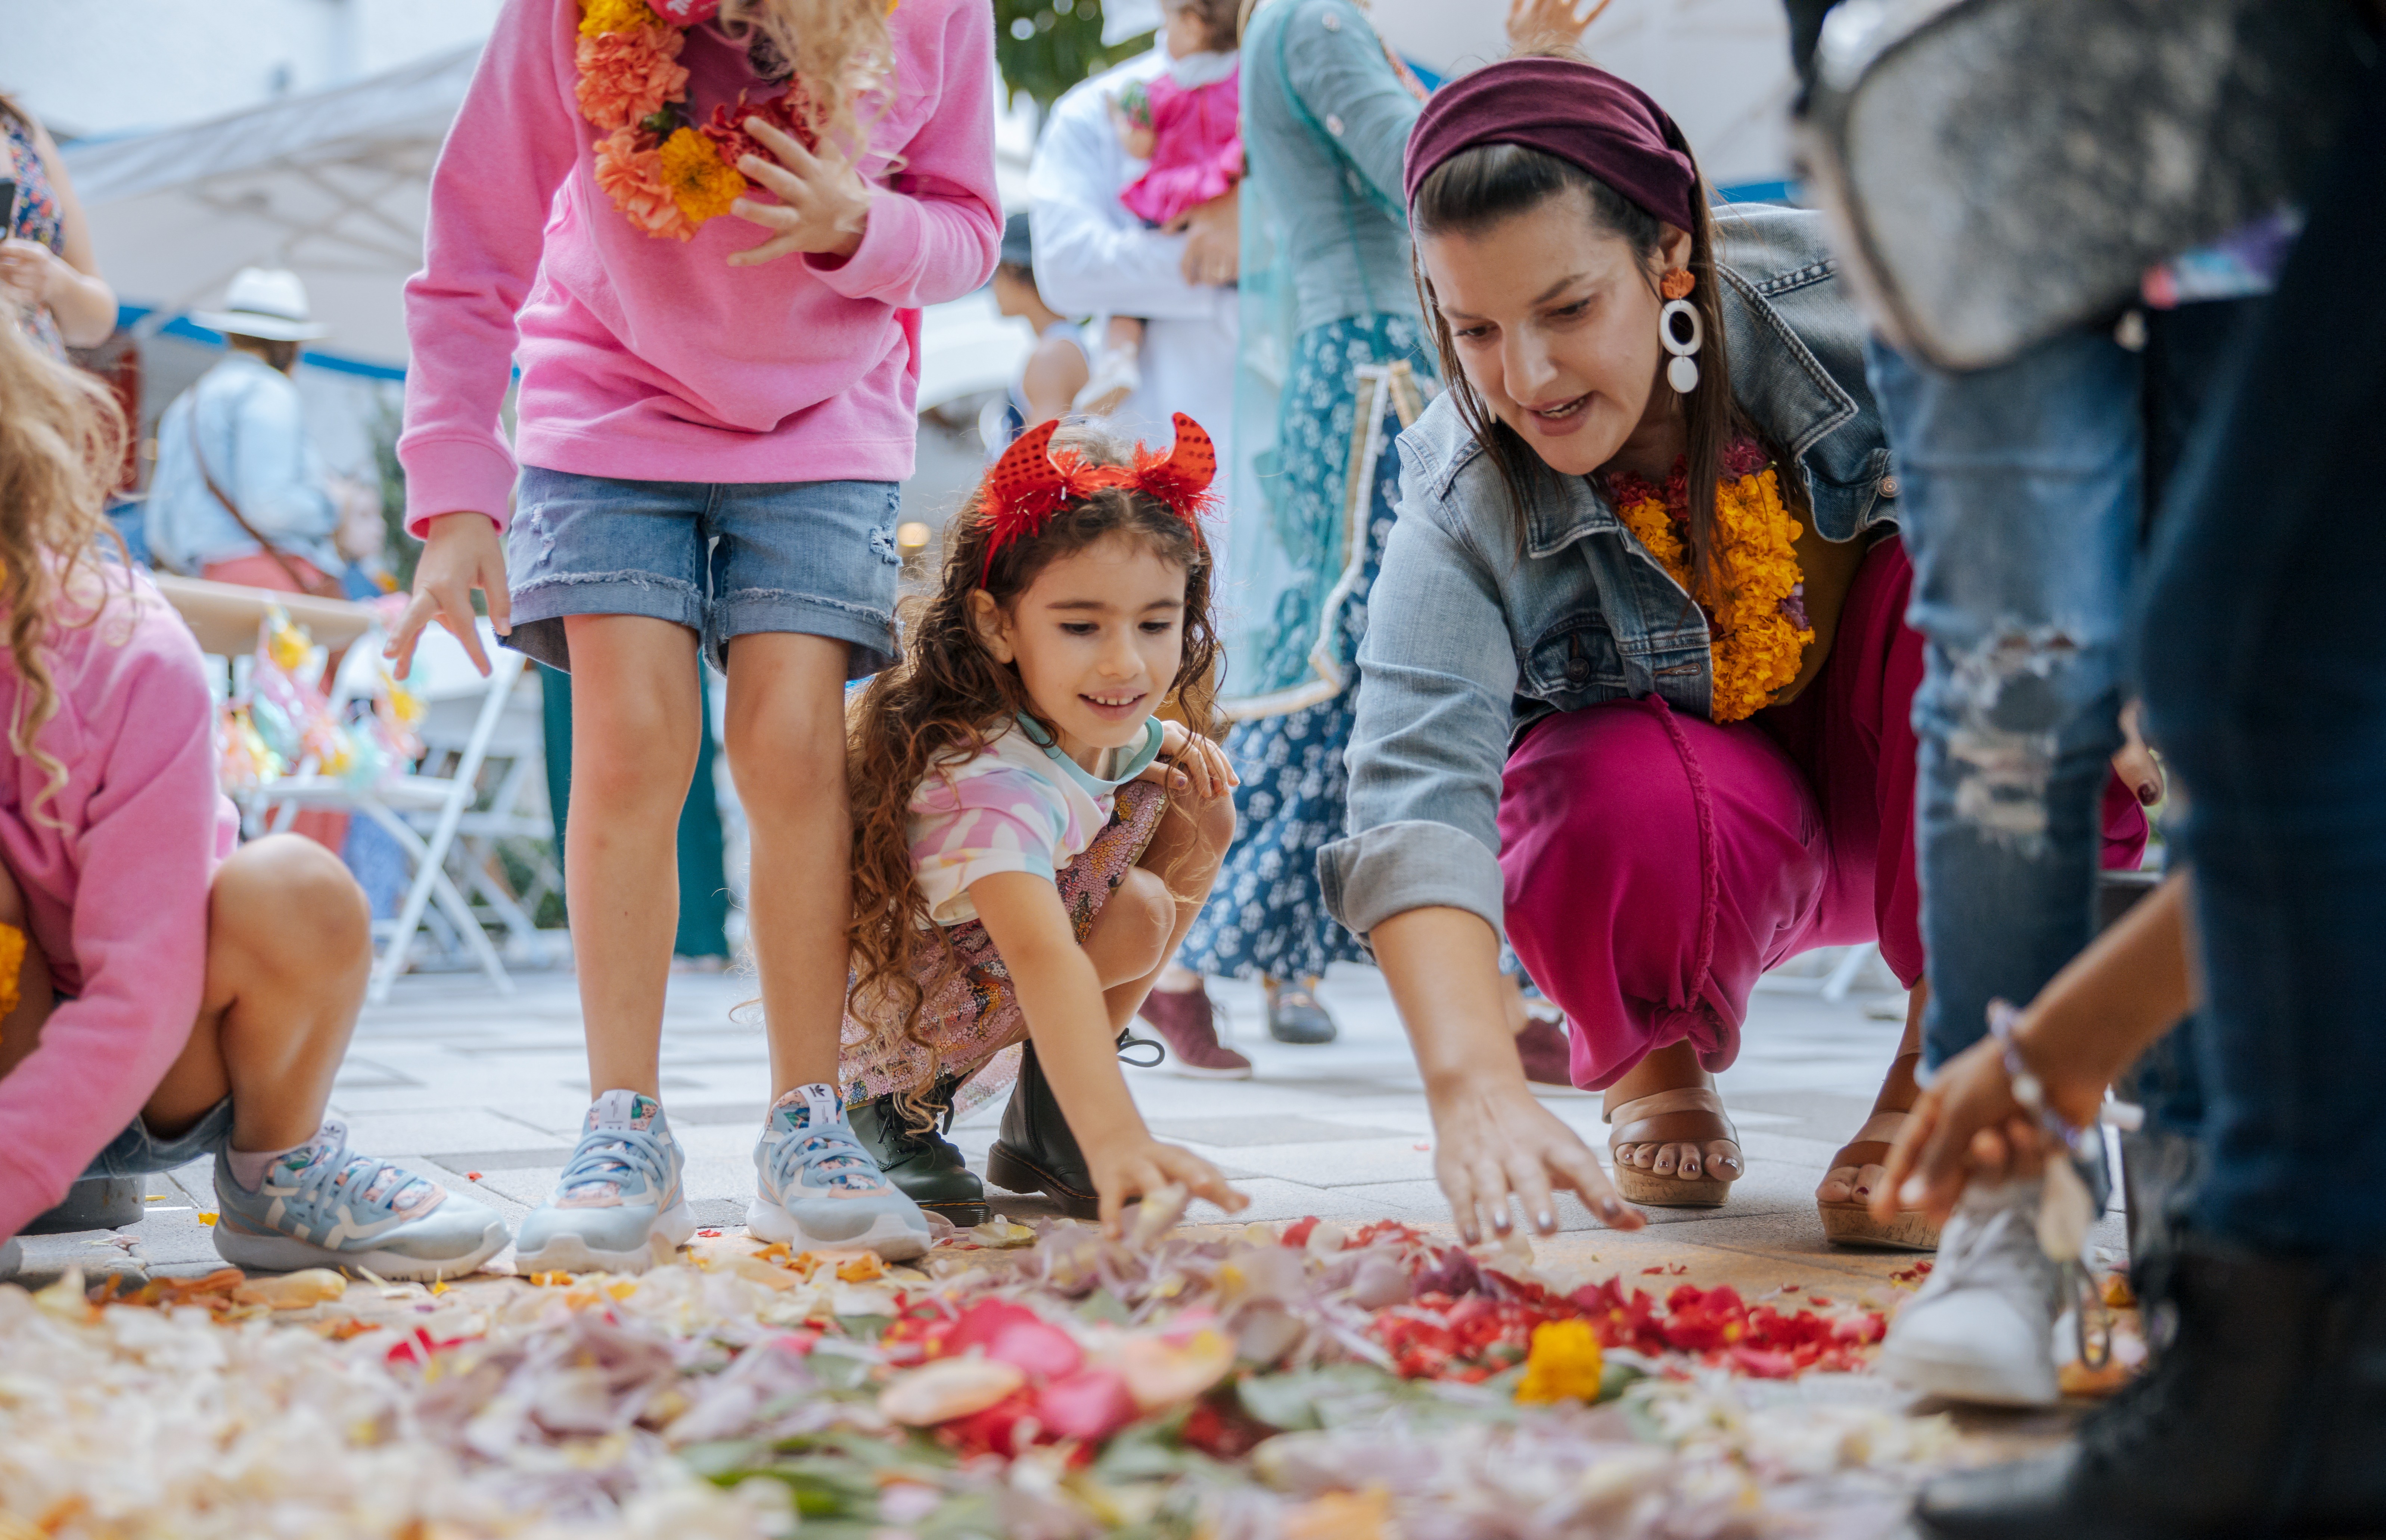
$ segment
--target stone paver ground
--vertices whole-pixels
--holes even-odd
[[[1878,992],[1826,1001],[1811,978],[1769,980],[1755,997],[1739,1060],[1720,1080],[1750,1166],[1723,1210],[1651,1210],[1650,1227],[1631,1235],[1601,1229],[1571,1196],[1563,1198],[1564,1233],[1537,1245],[1545,1268],[1589,1276],[1664,1267],[1704,1285],[1730,1282],[1751,1296],[1790,1283],[1895,1298],[1887,1274],[1911,1265],[1911,1255],[1839,1250],[1823,1242],[1810,1196],[1829,1156],[1863,1121],[1899,1033],[1903,997]],[[1334,1045],[1296,1048],[1265,1038],[1256,985],[1224,984],[1217,992],[1257,1072],[1250,1082],[1194,1081],[1161,1069],[1125,1070],[1151,1126],[1214,1159],[1252,1198],[1248,1219],[1400,1219],[1447,1230],[1450,1214],[1433,1180],[1430,1121],[1417,1072],[1379,974],[1337,966],[1322,992],[1345,1029]],[[567,973],[518,974],[519,993],[500,997],[478,976],[408,976],[387,1005],[367,1010],[333,1096],[356,1148],[416,1164],[484,1198],[515,1223],[550,1189],[567,1158],[588,1097],[575,982]],[[748,977],[689,973],[672,979],[663,1043],[662,1089],[675,1131],[688,1149],[690,1196],[703,1225],[737,1225],[752,1190],[751,1146],[767,1095],[767,1057]],[[215,1207],[207,1165],[153,1179],[150,1214],[128,1231],[27,1238],[28,1283],[80,1264],[88,1274],[133,1268],[182,1275],[220,1266],[200,1215]],[[1604,1149],[1597,1096],[1540,1087],[1544,1104]],[[979,1109],[951,1135],[979,1165],[999,1124],[999,1100]],[[998,1196],[998,1208],[1022,1218],[1054,1211],[1045,1199]],[[2108,1215],[2095,1242],[2119,1253],[2119,1218]]]

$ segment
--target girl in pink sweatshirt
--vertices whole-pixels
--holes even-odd
[[[849,901],[842,686],[893,659],[898,482],[912,472],[921,307],[969,294],[992,273],[1000,234],[992,152],[992,15],[980,0],[509,0],[433,176],[425,267],[407,291],[412,359],[400,457],[408,476],[409,527],[428,542],[395,655],[435,615],[478,656],[470,595],[478,588],[508,645],[574,675],[573,777],[565,869],[595,1102],[559,1185],[517,1236],[523,1268],[642,1270],[692,1233],[678,1148],[659,1101],[659,1036],[677,904],[672,833],[699,747],[698,651],[728,674],[726,749],[752,829],[751,923],[771,1048],[773,1101],[756,1148],[755,1226],[810,1243],[874,1246],[892,1258],[925,1248],[926,1221],[856,1143],[835,1092]],[[521,370],[513,444],[499,425],[510,363]]]
[[[362,894],[332,853],[302,835],[271,836],[233,851],[237,820],[217,788],[210,693],[195,640],[146,581],[103,557],[105,495],[121,463],[121,423],[112,398],[95,383],[34,347],[12,316],[0,310],[0,604],[9,645],[0,651],[0,721],[9,724],[0,774],[0,1276],[16,1270],[18,1232],[62,1199],[78,1177],[131,1178],[215,1157],[216,1246],[229,1260],[253,1267],[363,1266],[387,1276],[426,1279],[467,1273],[506,1243],[496,1213],[405,1169],[348,1151],[342,1125],[322,1117],[367,983],[370,921]]]

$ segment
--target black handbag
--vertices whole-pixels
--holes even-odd
[[[1830,216],[1849,272],[1890,341],[1935,366],[1957,370],[1994,366],[2064,330],[2112,317],[2131,301],[2147,269],[2297,201],[2349,110],[2376,42],[2348,0],[1844,0],[1825,21],[1799,143],[1815,192]]]

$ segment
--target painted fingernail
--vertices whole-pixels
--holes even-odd
[[[1900,1200],[1908,1205],[1919,1205],[1927,1195],[1927,1186],[1919,1176],[1908,1180],[1900,1192]]]
[[[1547,1233],[1554,1230],[1556,1226],[1556,1221],[1553,1213],[1544,1212],[1536,1217],[1537,1224],[1542,1232]]]
[[[1727,1157],[1718,1158],[1717,1164],[1723,1168],[1735,1170],[1739,1168],[1739,1162],[1735,1158]]]
[[[1871,1190],[1868,1185],[1858,1185],[1852,1190],[1857,1197],[1864,1197],[1869,1196]]]
[[[2151,806],[2159,801],[2161,797],[2159,785],[2150,783],[2139,785],[2136,795],[2142,805]]]

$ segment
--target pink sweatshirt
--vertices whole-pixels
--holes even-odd
[[[60,707],[36,741],[68,770],[65,785],[36,810],[47,777],[31,756],[0,756],[0,857],[25,899],[31,937],[47,957],[61,1001],[44,1026],[38,1048],[0,1083],[0,1237],[10,1235],[58,1200],[98,1152],[134,1118],[184,1046],[202,1002],[211,875],[236,843],[237,815],[218,791],[209,690],[196,641],[146,581],[110,568],[107,607],[94,625],[59,630],[49,655]],[[0,720],[13,720],[24,685],[5,648],[0,648]]]
[[[595,130],[575,100],[578,0],[508,0],[433,178],[424,268],[406,288],[411,359],[399,454],[408,474],[409,529],[440,513],[476,508],[505,523],[517,464],[624,480],[728,482],[906,479],[913,470],[919,307],[964,296],[992,274],[1002,228],[993,166],[993,19],[987,0],[898,0],[888,19],[897,78],[891,105],[860,104],[872,148],[861,168],[874,192],[861,244],[842,264],[794,254],[752,269],[728,266],[729,254],[765,243],[772,232],[731,215],[708,221],[688,243],[647,235],[594,182]],[[743,50],[709,24],[690,29],[679,62],[690,70],[686,105],[695,121],[709,121],[715,104],[777,94],[751,71]],[[509,452],[498,419],[512,361],[521,366],[517,446]]]

